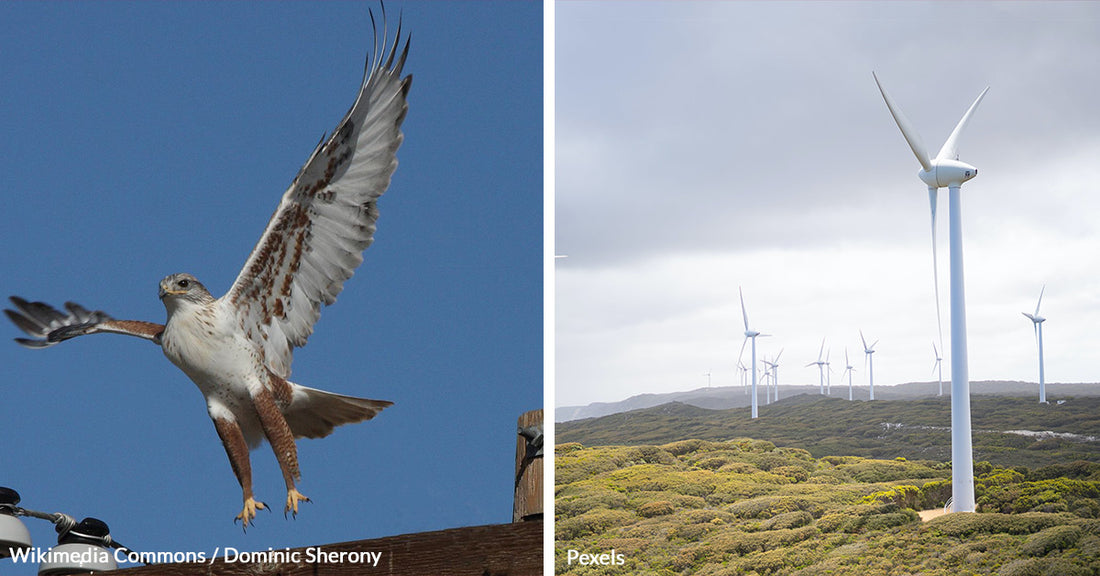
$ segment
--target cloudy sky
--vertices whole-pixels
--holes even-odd
[[[959,143],[961,159],[980,168],[980,176],[962,187],[970,379],[1037,380],[1037,351],[1032,325],[1020,312],[1033,311],[1042,286],[1047,382],[1100,382],[1100,194],[1099,35],[1100,5],[1089,2],[932,3],[566,2],[556,7],[556,253],[569,256],[556,261],[556,406],[619,400],[635,394],[687,390],[705,386],[739,385],[736,365],[744,334],[737,288],[742,286],[752,328],[774,335],[758,341],[760,356],[782,352],[780,384],[817,384],[814,362],[824,337],[835,369],[842,369],[845,348],[857,370],[855,382],[866,384],[859,329],[876,345],[875,384],[887,385],[932,379],[933,343],[937,336],[928,196],[917,163],[885,106],[871,75],[874,70],[934,153],[984,87],[991,87]],[[944,344],[949,347],[947,189],[939,196],[939,258]],[[948,379],[950,354],[944,352],[944,376]]]
[[[251,453],[256,497],[276,507],[245,534],[232,520],[241,508],[241,493],[196,387],[150,343],[118,336],[86,337],[45,350],[25,350],[10,340],[22,334],[5,319],[0,322],[1,485],[18,489],[27,508],[103,518],[118,540],[141,552],[212,552],[216,549],[267,550],[511,521],[517,417],[543,403],[542,144],[542,5],[518,2],[414,2],[386,3],[391,40],[400,14],[412,42],[404,72],[414,75],[398,168],[384,198],[374,244],[334,305],[325,308],[308,345],[295,353],[293,380],[304,385],[396,403],[370,422],[342,427],[325,440],[299,440],[303,492],[312,498],[295,520],[283,519],[284,486],[272,451],[265,445]],[[230,286],[294,175],[326,131],[331,131],[352,103],[373,38],[368,10],[380,17],[378,3],[0,3],[0,308],[11,294],[59,305],[70,299],[121,318],[165,321],[156,283],[169,273],[191,271],[219,296]],[[28,520],[36,544],[44,548],[57,542],[51,525]],[[34,574],[38,567],[1,560],[2,574]]]

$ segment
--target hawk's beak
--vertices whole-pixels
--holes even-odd
[[[171,295],[179,295],[187,293],[183,290],[173,290],[167,289],[162,284],[159,288],[159,298],[163,300],[166,296]]]

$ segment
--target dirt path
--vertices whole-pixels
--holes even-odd
[[[928,510],[920,511],[919,515],[922,521],[926,522],[932,519],[940,516],[944,514],[943,507]]]

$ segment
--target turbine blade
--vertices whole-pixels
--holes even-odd
[[[823,338],[821,347],[819,351],[818,361],[820,362],[822,358],[822,353],[824,352],[825,338]]]
[[[910,122],[895,104],[879,81],[876,74],[873,72],[874,78],[888,108],[907,142],[924,170],[931,172],[933,167],[920,136]]]
[[[936,214],[938,195],[938,189],[930,186],[928,189],[930,202],[933,257],[934,287],[938,336],[942,346],[942,325],[941,306],[938,288],[939,288],[938,277],[938,251],[936,229]]]
[[[981,93],[963,116],[937,155],[936,160],[958,160],[957,142],[960,135],[964,130],[977,106],[982,100],[989,89],[987,86]]]
[[[1045,291],[1045,283],[1041,290],[1040,296],[1037,304],[1035,312],[1035,316],[1038,317],[1039,315],[1039,310],[1041,303],[1042,298]]]
[[[860,334],[861,340],[863,344],[865,351],[868,349],[867,346],[866,341],[863,334],[862,335],[862,331],[860,329]]]
[[[749,331],[749,325],[745,306],[743,296],[743,292],[739,286],[739,292],[744,322],[746,332]]]
[[[743,344],[738,358],[738,365],[742,365],[743,354],[746,346],[749,340],[748,336],[743,340]]]

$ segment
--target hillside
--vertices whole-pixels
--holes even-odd
[[[674,402],[678,402],[702,408],[718,410],[750,406],[750,397],[744,387],[706,387],[689,391],[655,394],[641,394],[616,402],[599,402],[581,406],[560,406],[555,409],[555,421],[560,422],[599,417],[622,412],[653,407]],[[1038,383],[1014,381],[973,381],[971,385],[971,394],[1031,397],[1038,398]],[[876,400],[919,399],[936,395],[939,387],[938,382],[917,382],[890,386],[880,386],[876,388]],[[1090,383],[1079,384],[1061,383],[1047,384],[1049,398],[1093,396],[1100,396],[1100,384]],[[802,394],[819,394],[819,386],[792,386],[782,385],[780,389],[780,398],[786,398]],[[869,390],[864,386],[856,386],[852,397],[856,400],[869,400]],[[847,399],[847,386],[833,385],[832,397]],[[944,396],[950,396],[950,382],[944,382]]]
[[[950,468],[941,462],[869,459],[853,456],[814,457],[803,449],[778,447],[762,440],[737,439],[720,442],[685,440],[657,445],[586,447],[574,442],[556,446],[556,574],[757,575],[787,576],[920,574],[933,576],[994,575],[1002,576],[1100,574],[1100,464],[1082,462],[1035,469],[1002,469],[984,463],[976,466],[978,514],[948,514],[922,523],[916,510],[941,507],[950,493]],[[687,411],[681,405],[668,407],[671,411]]]
[[[601,417],[556,424],[557,443],[578,442],[586,446],[661,444],[687,439],[720,441],[741,437],[766,439],[778,446],[797,447],[808,451],[813,457],[842,456],[888,459],[897,457],[945,462],[950,459],[950,400],[946,396],[907,400],[848,401],[812,393],[781,400],[770,406],[760,406],[758,419],[750,419],[746,408],[710,410],[677,403]],[[1021,466],[1038,467],[1081,460],[1100,462],[1100,397],[1063,398],[1064,402],[1042,405],[1032,398],[976,395],[972,397],[972,419],[975,459],[1004,467]]]

